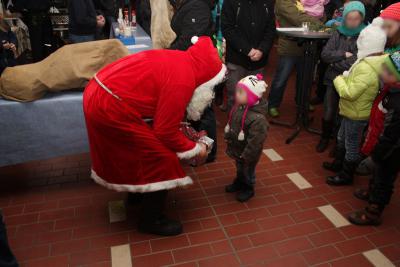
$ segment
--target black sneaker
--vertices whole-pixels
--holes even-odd
[[[245,190],[239,191],[236,197],[236,200],[240,202],[245,202],[249,200],[253,197],[254,197],[255,193],[253,189],[247,189]]]
[[[178,221],[170,219],[164,216],[161,216],[160,218],[152,222],[144,221],[140,223],[138,228],[140,232],[157,235],[162,236],[174,236],[179,235],[183,232],[183,228],[182,224]]]

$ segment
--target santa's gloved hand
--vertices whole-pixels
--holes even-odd
[[[362,161],[359,165],[356,171],[357,174],[361,176],[368,176],[373,174],[375,167],[375,163],[371,157],[368,157]]]

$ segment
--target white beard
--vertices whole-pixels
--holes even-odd
[[[213,100],[214,96],[214,87],[219,84],[224,80],[225,76],[227,70],[225,65],[222,65],[221,71],[212,79],[196,88],[193,95],[191,100],[187,108],[187,119],[194,121],[199,121],[206,107],[210,106]]]

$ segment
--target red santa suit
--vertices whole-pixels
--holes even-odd
[[[179,129],[186,111],[190,119],[198,120],[206,106],[210,104],[213,97],[213,87],[224,79],[226,70],[209,38],[204,37],[186,51],[164,50],[152,50],[125,57],[109,65],[96,74],[95,78],[90,81],[84,92],[84,110],[89,140],[92,163],[92,178],[98,183],[112,190],[134,192],[153,192],[192,184],[192,179],[185,174],[180,164],[180,159],[189,159],[200,153],[200,146],[187,138]],[[152,119],[152,124],[145,123],[146,119]]]

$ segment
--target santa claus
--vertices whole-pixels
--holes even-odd
[[[168,190],[178,187],[183,187],[193,184],[192,179],[183,172],[180,160],[196,158],[199,162],[207,157],[206,145],[191,141],[179,130],[186,113],[189,120],[199,120],[204,109],[211,103],[213,96],[213,87],[222,81],[227,69],[222,63],[209,37],[201,37],[186,51],[164,50],[152,50],[125,57],[109,65],[96,74],[85,89],[84,96],[84,109],[89,140],[92,163],[92,178],[98,183],[110,189],[124,192],[143,193],[142,211],[139,220],[139,231],[162,235],[176,235],[182,233],[182,226],[179,222],[167,218],[162,214]]]

